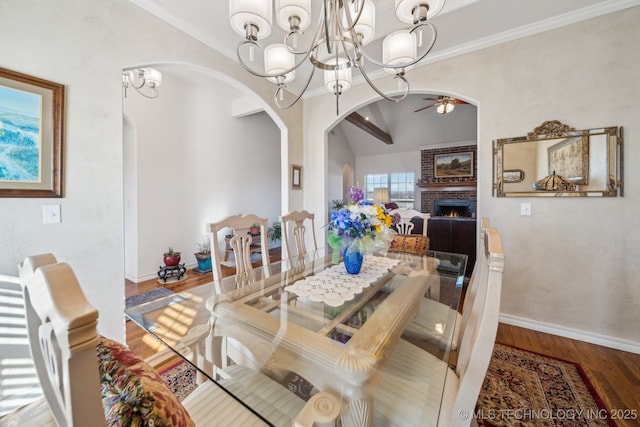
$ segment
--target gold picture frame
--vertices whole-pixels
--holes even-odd
[[[56,198],[63,197],[63,163],[65,87],[61,84],[5,69],[0,67],[0,160],[0,197],[11,198]]]

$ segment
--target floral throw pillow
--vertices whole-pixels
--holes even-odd
[[[388,250],[391,252],[402,252],[423,255],[426,251],[428,247],[428,240],[425,236],[419,235],[396,235],[393,239]]]
[[[175,395],[162,380],[157,372],[125,346],[107,338],[101,337],[97,350],[102,393],[102,398],[107,425],[121,427],[194,427],[195,425],[184,408]]]

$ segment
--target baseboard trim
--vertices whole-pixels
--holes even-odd
[[[500,314],[499,321],[506,324],[560,336],[602,346],[624,351],[640,354],[640,343],[635,342],[628,340],[616,338],[590,332],[534,320],[506,314]]]

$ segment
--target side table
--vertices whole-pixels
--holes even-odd
[[[186,268],[184,262],[183,264],[179,264],[172,266],[163,266],[159,267],[158,276],[165,283],[167,283],[167,280],[171,278],[176,278],[176,280],[180,280],[186,272]]]

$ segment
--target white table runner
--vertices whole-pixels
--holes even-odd
[[[347,273],[343,262],[317,274],[298,281],[284,288],[287,291],[292,292],[301,297],[308,297],[311,301],[320,302],[336,307],[351,299],[382,276],[399,263],[397,259],[375,256],[365,256],[360,274],[354,275]]]

